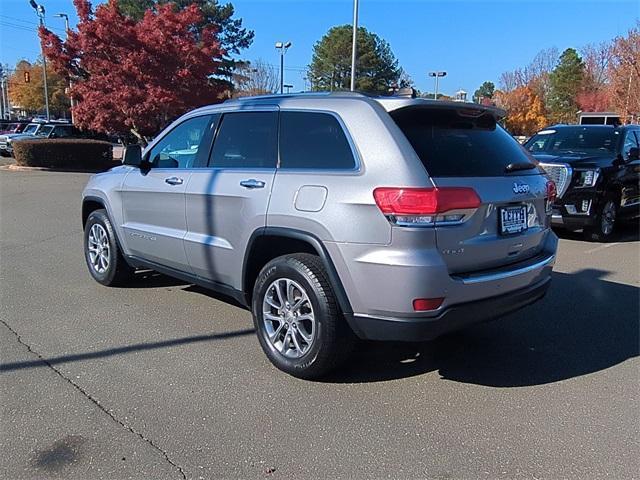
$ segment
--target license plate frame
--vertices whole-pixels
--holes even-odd
[[[520,234],[524,232],[528,229],[528,224],[527,205],[512,205],[510,206],[499,207],[498,211],[499,223],[499,233],[504,236]],[[517,216],[517,219],[512,217]]]

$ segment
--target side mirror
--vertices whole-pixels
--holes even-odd
[[[137,145],[129,145],[125,147],[122,163],[125,165],[140,167],[142,163],[142,150],[141,146],[136,144]]]
[[[640,158],[640,148],[636,147],[632,147],[629,151],[628,157],[627,161],[639,160]]]

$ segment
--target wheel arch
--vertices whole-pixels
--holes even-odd
[[[104,209],[111,223],[115,237],[116,242],[120,251],[123,252],[126,261],[131,265],[128,256],[123,248],[123,244],[121,240],[117,225],[113,222],[113,217],[106,201],[100,197],[92,195],[87,195],[82,200],[82,228],[84,229],[89,216],[94,211]]]
[[[265,227],[254,231],[249,240],[245,254],[242,272],[242,287],[246,300],[247,305],[251,305],[251,299],[253,291],[253,286],[259,272],[268,261],[279,256],[292,253],[310,253],[319,256],[327,273],[340,308],[343,314],[349,319],[352,309],[345,290],[334,265],[328,252],[320,240],[312,234],[298,230],[284,227]]]
[[[82,205],[82,225],[83,229],[86,224],[88,218],[91,213],[96,210],[103,209],[108,210],[105,204],[104,200],[99,197],[93,196],[87,196],[83,198]]]

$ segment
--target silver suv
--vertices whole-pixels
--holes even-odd
[[[124,285],[137,268],[150,269],[219,291],[251,309],[261,347],[276,368],[306,379],[323,375],[345,359],[356,339],[407,341],[428,340],[449,331],[512,312],[543,297],[549,285],[558,241],[548,225],[556,188],[527,152],[496,123],[500,112],[479,105],[394,97],[374,98],[359,94],[336,93],[271,96],[240,99],[194,110],[175,121],[146,148],[127,147],[123,166],[92,177],[84,191],[82,214],[86,263],[93,278],[105,285]]]

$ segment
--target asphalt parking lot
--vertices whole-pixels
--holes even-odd
[[[129,289],[109,289],[91,281],[83,262],[79,196],[88,174],[0,171],[0,396],[0,478],[434,478],[635,478],[640,470],[640,244],[637,225],[626,228],[614,244],[585,243],[578,234],[562,237],[552,288],[544,301],[508,317],[424,344],[362,344],[346,368],[321,382],[307,382],[287,376],[271,366],[258,346],[249,313],[199,288],[157,275],[143,276]]]

